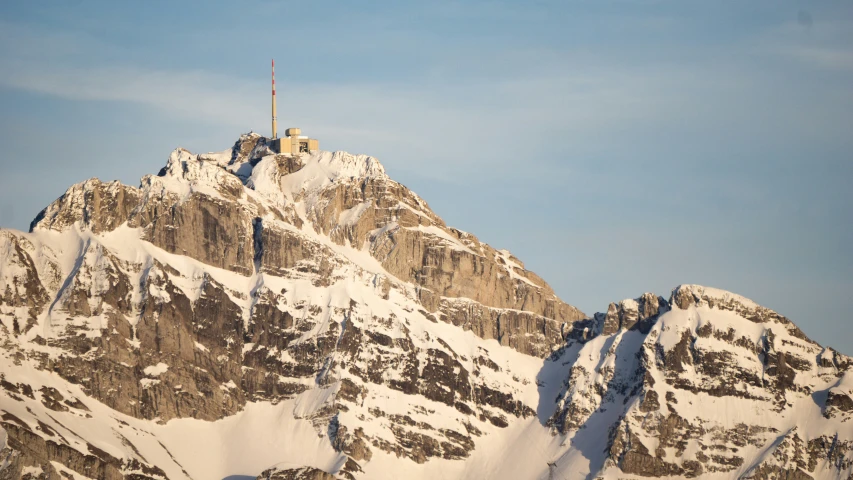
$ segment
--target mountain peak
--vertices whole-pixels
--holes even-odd
[[[340,151],[295,155],[276,154],[269,147],[271,140],[256,133],[243,134],[229,150],[198,154],[181,147],[172,151],[159,174],[145,176],[138,187],[90,180],[73,186],[49,206],[34,220],[31,231],[66,231],[75,225],[96,234],[105,234],[124,226],[136,231],[136,236],[168,252],[188,256],[204,263],[249,276],[274,267],[264,262],[260,249],[269,256],[273,252],[264,242],[278,242],[286,236],[330,248],[334,255],[369,272],[415,286],[415,294],[426,311],[457,319],[464,302],[474,301],[489,308],[518,310],[521,317],[542,317],[544,321],[565,322],[585,317],[582,312],[560,300],[544,280],[524,268],[524,264],[505,250],[498,251],[468,233],[448,227],[420,196],[390,178],[377,158]],[[519,350],[545,356],[559,340],[559,327],[516,339]],[[223,251],[216,250],[225,238],[231,245]],[[502,336],[502,341],[513,343],[516,337]]]
[[[671,295],[671,303],[683,308],[690,304],[697,306],[704,305],[711,306],[737,304],[747,309],[757,309],[762,307],[755,302],[743,296],[724,290],[716,288],[693,284],[682,284],[673,289]]]
[[[367,478],[592,478],[725,476],[743,478],[845,478],[853,472],[853,360],[808,340],[789,320],[736,294],[698,285],[678,285],[668,300],[651,293],[613,303],[589,320],[507,250],[497,250],[472,234],[448,226],[417,194],[390,178],[376,158],[324,150],[302,156],[276,155],[263,135],[243,134],[229,150],[199,154],[175,148],[158,175],[146,175],[137,187],[91,179],[73,186],[39,215],[29,233],[0,229],[0,456],[1,478],[74,476],[155,480],[229,477],[362,479]]]

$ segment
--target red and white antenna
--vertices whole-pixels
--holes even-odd
[[[276,104],[276,95],[275,82],[274,63],[274,59],[272,59],[272,138],[275,139],[277,138],[277,127]]]

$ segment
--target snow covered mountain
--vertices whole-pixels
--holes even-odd
[[[853,359],[812,342],[789,320],[736,294],[693,285],[676,287],[668,300],[651,294],[613,304],[591,318],[560,300],[546,283],[505,250],[495,250],[472,235],[447,226],[419,196],[389,178],[376,158],[339,152],[297,157],[274,155],[265,137],[244,134],[229,151],[196,155],[178,148],[158,175],[144,177],[139,187],[90,180],[73,186],[33,221],[30,232],[0,231],[0,479],[191,479],[602,478],[695,477],[724,478],[853,479]]]

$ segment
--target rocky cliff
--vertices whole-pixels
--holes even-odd
[[[74,186],[37,216],[28,233],[0,229],[0,478],[222,478],[237,475],[265,478],[557,478],[720,477],[775,478],[853,478],[853,377],[850,358],[811,342],[790,320],[734,294],[697,286],[679,286],[668,299],[651,294],[609,305],[607,312],[589,317],[557,298],[552,289],[506,250],[496,250],[470,234],[447,226],[418,195],[388,177],[376,158],[339,152],[297,157],[274,155],[264,137],[244,134],[230,150],[204,155],[177,149],[157,176],[145,176],[138,187],[93,179]]]

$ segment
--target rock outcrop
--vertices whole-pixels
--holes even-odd
[[[852,451],[849,442],[836,436],[850,427],[807,419],[816,414],[833,415],[845,400],[833,400],[847,391],[840,385],[849,385],[849,359],[810,341],[791,321],[736,294],[694,285],[684,285],[674,289],[668,301],[650,294],[611,305],[606,314],[597,314],[593,322],[581,323],[577,327],[602,333],[593,336],[575,333],[563,361],[572,366],[550,424],[576,441],[598,442],[608,452],[598,460],[601,472],[617,472],[647,477],[677,476],[689,478],[718,475],[749,478],[848,478]],[[605,443],[583,428],[606,419],[610,433]]]

